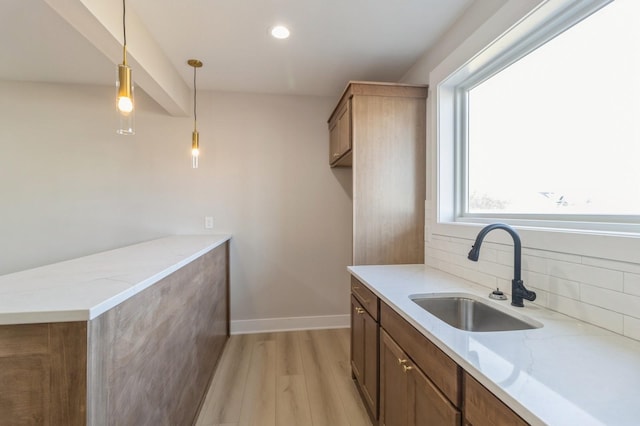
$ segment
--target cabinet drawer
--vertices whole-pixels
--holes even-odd
[[[351,291],[352,293],[372,317],[378,322],[379,317],[378,300],[377,296],[362,283],[354,277],[352,275],[351,280]]]
[[[467,373],[464,373],[465,413],[465,418],[468,424],[475,426],[499,426],[503,425],[516,426],[524,426],[529,424],[521,418],[481,384]]]
[[[461,369],[456,363],[385,303],[380,303],[380,324],[405,351],[414,362],[431,380],[450,401],[456,407],[461,407]]]

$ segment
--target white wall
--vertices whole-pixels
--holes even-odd
[[[640,242],[639,238],[607,236],[588,236],[591,247],[585,247],[582,235],[566,234],[562,237],[541,232],[522,230],[523,254],[522,263],[524,284],[537,292],[538,298],[535,303],[640,341]],[[427,157],[428,170],[427,211],[425,222],[427,229],[426,235],[425,264],[446,271],[492,289],[498,286],[508,292],[513,274],[513,249],[509,239],[501,235],[491,236],[492,242],[484,243],[479,263],[471,262],[466,257],[480,226],[440,226],[436,220],[437,189],[435,107],[436,81],[429,78],[433,70],[447,68],[452,72],[481,49],[509,28],[539,4],[539,0],[476,1],[438,43],[419,60],[402,81],[417,83],[429,83],[431,87],[428,103],[428,120]],[[589,253],[605,253],[596,256]]]
[[[199,170],[190,168],[190,141],[193,119],[170,117],[141,91],[137,92],[136,136],[126,137],[116,135],[112,88],[70,85],[0,82],[0,275],[171,234],[205,233],[204,215],[214,216],[214,232],[231,232],[232,319],[242,331],[264,326],[271,328],[347,323],[349,282],[346,268],[350,260],[351,228],[350,171],[329,169],[327,162],[328,136],[326,121],[336,100],[325,98],[198,92],[198,114],[202,156]],[[305,320],[258,322],[242,320],[309,317]]]

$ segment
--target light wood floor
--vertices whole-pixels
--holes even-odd
[[[241,335],[232,335],[224,352],[197,422],[196,426],[236,426],[245,425],[278,426],[349,426],[372,425],[351,377],[349,355],[349,329],[336,329]]]

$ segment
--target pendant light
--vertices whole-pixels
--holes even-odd
[[[126,9],[125,0],[123,0],[123,63],[118,65],[116,88],[117,97],[116,102],[116,107],[119,118],[119,126],[116,133],[123,135],[131,135],[135,134],[134,125],[134,93],[133,84],[131,76],[131,68],[127,65],[126,36]]]
[[[194,88],[194,129],[192,135],[192,168],[198,168],[199,156],[199,134],[197,130],[197,100],[196,77],[196,69],[202,67],[203,63],[196,59],[190,59],[186,62],[195,69],[194,70],[193,84]]]

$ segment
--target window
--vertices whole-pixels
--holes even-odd
[[[605,224],[605,228],[638,232],[640,220],[640,25],[640,2],[636,0],[617,0],[607,4],[601,1],[565,2],[565,10],[550,12],[527,30],[495,45],[469,63],[447,81],[453,97],[454,121],[459,130],[455,139],[455,212],[458,221],[491,219],[533,220],[558,223],[560,227],[602,229],[597,223]]]

